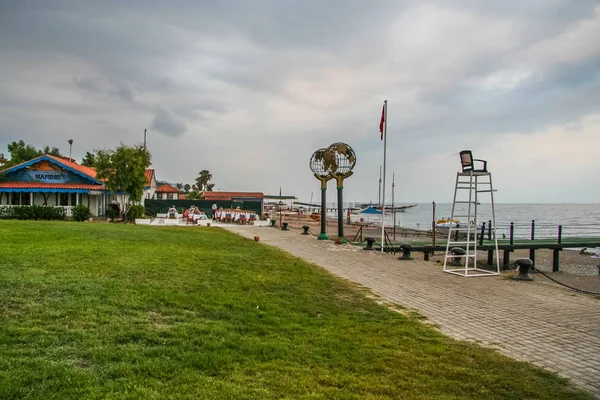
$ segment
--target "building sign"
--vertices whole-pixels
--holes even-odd
[[[57,171],[39,170],[28,170],[26,172],[25,181],[33,182],[54,183],[64,183],[68,182],[68,177],[65,173]]]
[[[89,195],[98,196],[103,194],[103,192],[102,191],[98,191],[90,190],[88,193]]]

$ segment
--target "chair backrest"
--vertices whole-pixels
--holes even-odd
[[[469,150],[464,150],[459,153],[462,166],[462,171],[464,172],[473,170],[474,166],[473,163],[473,159],[472,152]]]

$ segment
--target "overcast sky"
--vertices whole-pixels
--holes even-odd
[[[21,139],[38,147],[55,145],[68,155],[67,139],[74,138],[73,157],[80,160],[86,151],[142,142],[144,129],[148,128],[148,143],[158,180],[191,183],[202,168],[211,171],[216,190],[257,191],[294,195],[305,201],[318,199],[319,187],[307,164],[313,151],[340,140],[351,145],[357,153],[356,173],[344,183],[346,201],[376,201],[383,148],[378,129],[383,99],[389,102],[387,174],[390,195],[392,172],[396,173],[396,202],[451,202],[460,149],[472,149],[476,157],[487,159],[497,191],[495,202],[598,202],[600,198],[600,1],[579,0],[479,1],[472,0],[394,1],[339,0],[139,1],[21,1],[0,0],[0,152],[6,152],[6,144]],[[335,183],[330,181],[329,200],[335,199]]]

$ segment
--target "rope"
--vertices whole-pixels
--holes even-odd
[[[595,295],[600,295],[600,293],[596,292],[589,291],[573,287],[563,283],[551,277],[542,271],[539,270],[534,268],[534,271],[541,273],[544,276],[550,280],[560,285],[572,290],[586,294]]]

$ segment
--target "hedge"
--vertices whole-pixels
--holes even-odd
[[[48,206],[35,205],[33,206],[0,206],[0,219],[38,220],[64,220],[66,216],[65,208]]]

